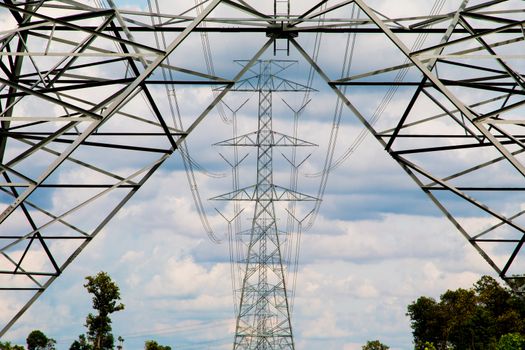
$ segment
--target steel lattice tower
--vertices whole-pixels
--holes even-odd
[[[258,62],[255,76],[241,80],[234,91],[258,91],[258,129],[253,133],[217,143],[218,146],[251,146],[257,148],[257,168],[255,185],[212,198],[216,200],[251,201],[255,204],[249,236],[243,261],[237,263],[244,265],[233,349],[268,349],[295,349],[294,345],[287,282],[285,276],[284,242],[287,238],[278,228],[276,214],[275,201],[296,201],[315,200],[312,197],[275,185],[273,178],[273,149],[279,146],[310,146],[314,144],[274,131],[272,123],[272,93],[282,91],[310,91],[308,87],[285,80],[276,75],[273,71],[282,72],[294,63],[289,61],[268,60]]]
[[[260,76],[258,125],[257,136],[257,182],[255,186],[255,208],[252,225],[251,235],[246,262],[246,274],[243,281],[241,299],[233,349],[294,349],[287,292],[283,266],[280,242],[275,214],[273,183],[273,148],[275,144],[272,125],[272,96],[271,63],[264,62],[262,66],[262,71]]]

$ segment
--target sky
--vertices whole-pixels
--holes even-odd
[[[230,150],[211,145],[231,137],[231,127],[214,110],[187,139],[192,158],[216,177],[197,172],[197,181],[211,225],[222,244],[213,243],[204,232],[193,202],[180,156],[176,154],[169,159],[6,335],[3,339],[22,344],[30,330],[39,329],[57,341],[57,350],[67,349],[84,329],[85,316],[90,312],[91,299],[83,287],[84,277],[105,270],[119,286],[125,309],[112,317],[114,335],[124,337],[124,349],[141,349],[145,340],[153,339],[174,349],[231,349],[234,332],[234,313],[226,223],[216,209],[228,217],[232,217],[233,205],[206,200],[231,190],[230,170],[220,156],[231,157]],[[321,207],[314,225],[302,235],[292,320],[297,349],[358,350],[368,340],[378,339],[395,350],[413,348],[410,321],[406,315],[407,305],[423,295],[437,298],[448,289],[468,288],[484,274],[495,276],[490,267],[456,230],[374,138],[369,135],[344,163],[331,171]],[[299,172],[299,191],[316,196],[320,179],[312,175],[322,171],[337,98],[316,77],[310,102],[299,117],[298,137],[319,146],[298,151],[298,159],[307,159]],[[265,40],[264,36],[209,35],[217,75],[231,76],[238,67],[233,59],[249,59]],[[404,59],[383,37],[371,35],[356,39],[351,70],[353,74],[402,63]],[[239,135],[256,129],[257,94],[237,92],[227,96],[225,102],[233,109],[250,99],[237,113]],[[275,93],[273,97],[274,129],[287,134],[293,133],[293,114],[282,99],[298,110],[304,94]],[[213,95],[209,88],[189,87],[177,91],[179,105],[185,124],[192,120]],[[377,1],[369,2],[388,16],[428,14],[434,1]],[[324,41],[319,60],[332,77],[340,76],[345,36]],[[363,128],[351,112],[344,109],[335,154],[336,160],[350,147]],[[356,88],[347,93],[365,115],[372,115],[387,89]],[[398,91],[379,123],[395,122],[413,90],[406,88]],[[188,41],[174,60],[180,65],[191,68],[202,64],[202,59],[189,54],[201,50],[199,40]],[[249,154],[241,169],[241,187],[255,182],[254,149],[242,149],[241,154]],[[305,84],[306,64],[293,49],[285,58],[299,61],[287,73],[286,78]],[[275,151],[275,182],[287,186],[289,168],[279,151]],[[460,218],[475,225],[484,221],[473,212],[459,210]],[[146,9],[142,1],[118,1],[119,5],[134,9]],[[313,49],[314,35],[306,35],[297,39],[308,50]],[[457,8],[459,1],[443,1],[442,13]],[[299,203],[297,213],[305,215],[312,208],[310,203]],[[153,87],[153,93],[159,100],[165,98],[163,88]],[[435,158],[436,164],[453,164],[455,160]],[[248,229],[250,214],[243,214],[243,227]],[[55,206],[63,206],[50,194],[46,199]],[[162,8],[170,12],[170,2],[160,1]],[[422,111],[429,108],[423,103],[416,107]],[[412,69],[408,77],[419,77]],[[227,107],[224,114],[232,118]],[[263,57],[273,58],[270,51]],[[4,22],[7,13],[0,12]],[[410,46],[411,38],[404,38]]]

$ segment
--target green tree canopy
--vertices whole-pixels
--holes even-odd
[[[503,335],[500,339],[497,345],[496,350],[522,350],[525,346],[525,337],[517,333],[508,333],[510,334]]]
[[[25,350],[23,346],[10,344],[12,343],[8,341],[4,342],[0,341],[0,350]]]
[[[362,350],[388,350],[389,348],[388,346],[383,344],[378,340],[374,340],[372,341],[367,341],[367,342],[363,347],[362,345]]]
[[[87,340],[84,334],[80,334],[78,339],[73,342],[69,350],[91,350],[94,348],[93,347]]]
[[[120,302],[120,292],[119,287],[115,284],[107,273],[99,271],[98,275],[86,277],[87,282],[83,285],[92,296],[93,309],[97,311],[96,315],[91,313],[86,317],[87,337],[88,341],[92,344],[94,350],[109,350],[114,348],[114,338],[111,332],[112,330],[110,315],[115,312],[123,310],[125,306]]]
[[[147,350],[171,350],[171,348],[170,346],[166,346],[160,345],[155,341],[151,340],[149,340],[145,342],[145,346],[144,349]]]
[[[410,318],[416,350],[422,350],[426,348],[425,344],[433,344],[437,350],[446,349],[495,349],[501,337],[509,333],[525,334],[525,301],[509,289],[502,286],[490,276],[484,276],[469,289],[447,290],[438,301],[432,298],[422,296],[408,306],[407,314]]]
[[[415,349],[420,350],[437,350],[435,346],[432,342],[424,341],[426,342],[422,342],[416,343],[415,348]]]
[[[33,330],[26,339],[27,346],[28,350],[54,350],[56,342],[53,338],[48,338],[42,331],[38,330]]]

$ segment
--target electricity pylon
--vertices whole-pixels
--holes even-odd
[[[284,248],[287,238],[278,228],[275,201],[308,201],[316,198],[274,184],[273,175],[273,151],[275,147],[286,146],[290,147],[313,146],[315,144],[274,131],[272,123],[272,93],[285,91],[300,92],[311,91],[309,87],[280,78],[274,72],[282,72],[294,63],[289,61],[267,60],[259,62],[251,71],[258,72],[253,76],[242,80],[234,87],[234,91],[258,92],[259,105],[258,110],[258,127],[255,132],[217,143],[218,146],[246,146],[257,147],[256,184],[211,199],[217,200],[252,201],[254,206],[251,228],[248,234],[249,238],[246,243],[246,252],[240,252],[244,259],[238,262],[243,268],[239,303],[233,349],[237,350],[246,349],[295,349],[292,329],[288,288],[286,278]]]
[[[27,294],[27,303],[10,303],[14,314],[0,331],[0,338],[70,264],[207,115],[273,45],[275,51],[282,49],[275,42],[286,43],[286,51],[299,56],[321,81],[316,86],[332,91],[454,226],[502,279],[518,291],[524,283],[525,214],[522,197],[525,177],[524,96],[523,46],[524,2],[520,0],[460,0],[447,2],[450,8],[423,14],[420,10],[427,2],[416,0],[404,7],[406,17],[390,13],[390,8],[374,8],[386,2],[350,0],[291,1],[285,10],[277,9],[276,0],[209,0],[199,13],[195,5],[169,1],[174,10],[149,12],[111,6],[100,8],[87,1],[20,1],[0,0],[2,18],[9,18],[0,35],[0,248],[0,292],[11,292],[5,300]],[[249,37],[256,50],[240,71],[225,69],[220,75],[193,64],[202,54],[198,45],[184,45],[200,33]],[[182,128],[169,121],[151,86],[164,84],[170,88],[193,85],[225,86],[196,116],[188,128]],[[338,69],[346,56],[343,43],[349,37],[377,40],[375,48],[365,45],[352,54],[357,60],[364,51],[367,62],[340,76]],[[400,89],[386,119],[368,111],[375,101],[368,99],[364,107],[359,93],[371,87],[388,89],[386,102]],[[319,34],[321,49],[310,53],[309,41]],[[325,174],[337,166],[352,150],[339,160],[328,160]],[[255,199],[254,192],[245,191],[235,198]],[[281,199],[293,193],[274,187]],[[140,159],[129,166],[114,162]],[[386,55],[373,55],[378,48],[385,48]],[[135,108],[146,105],[145,112]],[[244,141],[255,143],[248,135]]]

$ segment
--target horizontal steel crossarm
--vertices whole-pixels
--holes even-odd
[[[320,1],[309,10],[298,16],[287,16],[279,17],[263,15],[245,3],[224,0],[224,4],[241,10],[252,16],[247,18],[229,17],[206,18],[203,22],[215,24],[195,28],[194,32],[230,32],[235,33],[244,32],[277,33],[289,35],[296,35],[300,33],[317,33],[321,32],[334,33],[382,33],[381,29],[369,25],[374,23],[369,19],[350,20],[346,18],[325,18],[325,25],[319,25],[318,21],[321,16],[335,11],[354,2],[353,0],[344,0],[325,9],[319,9],[327,1]],[[119,13],[123,16],[123,20],[132,25],[120,26],[118,31],[133,32],[170,32],[183,31],[185,24],[193,20],[192,16],[157,13],[119,9]],[[390,28],[394,33],[445,33],[447,28],[432,28],[431,26],[441,23],[452,17],[454,13],[441,15],[386,19],[382,22],[391,24]],[[146,25],[147,18],[152,16],[168,19],[160,25]],[[489,2],[466,8],[466,13],[475,11],[480,8],[489,5]],[[512,27],[503,29],[502,33],[521,33],[521,28]],[[465,28],[456,28],[455,33],[469,33]],[[489,28],[477,28],[476,33],[493,30]],[[136,20],[137,15],[146,17],[144,23]],[[73,30],[59,25],[56,30]],[[316,25],[302,26],[297,25],[311,22]],[[500,13],[512,13],[512,10],[504,10]],[[45,26],[37,30],[51,30]],[[128,19],[125,15],[134,16]]]
[[[285,79],[272,75],[270,78],[270,82],[264,82],[265,87],[260,86],[261,82],[258,76],[250,77],[239,81],[234,88],[233,91],[242,92],[250,92],[257,91],[264,88],[266,91],[277,92],[298,92],[315,91],[315,89],[305,85],[289,80]]]
[[[257,185],[253,185],[221,195],[210,198],[210,200],[254,201],[303,201],[317,201],[318,199],[312,196],[295,191],[276,185],[270,185],[267,189],[268,196],[263,198],[257,198],[257,192],[258,190]]]
[[[109,148],[127,150],[131,150],[147,152],[156,153],[168,153],[171,151],[169,149],[165,149],[141,146],[137,146],[126,144],[108,143],[88,141],[82,142],[82,146],[98,147],[105,148]],[[13,139],[36,140],[41,140],[46,139],[42,136],[33,136],[25,134],[0,133],[1,136],[3,134],[10,137]],[[63,144],[70,144],[74,143],[74,139],[60,138],[56,138],[52,141],[56,144],[62,143]],[[186,135],[186,133],[169,133],[170,136],[179,136]],[[166,136],[165,132],[158,136]]]
[[[32,138],[36,138],[40,139],[46,136],[49,136],[53,133],[49,132],[40,131],[28,132],[10,131],[4,132],[0,131],[0,135],[8,136],[14,139],[21,140],[21,142],[29,143],[28,139]],[[99,137],[119,136],[128,137],[144,137],[142,136],[155,137],[163,136],[167,135],[163,132],[102,132],[98,131],[92,138]],[[169,133],[173,136],[182,136],[187,134],[186,132],[178,131],[174,131]],[[64,136],[75,136],[79,134],[75,132],[66,132],[61,135]],[[158,123],[148,123],[159,127]],[[170,127],[170,131],[175,128]]]
[[[98,188],[111,188],[115,186],[112,184],[94,184],[72,183],[50,183],[46,184],[42,184],[38,187],[43,188],[85,188],[83,189],[91,188],[89,189]],[[29,187],[30,185],[26,183],[4,182],[1,182],[0,187],[14,187],[16,188]],[[123,184],[116,187],[117,188],[131,188],[138,187],[138,185]],[[159,153],[169,153],[169,151],[164,152]]]
[[[454,150],[466,149],[483,148],[494,147],[493,143],[485,141],[478,141],[477,142],[478,138],[474,137],[474,142],[455,145],[445,146],[426,147],[416,148],[401,149],[391,152],[400,155],[424,153],[438,152]],[[521,145],[524,143],[518,140],[510,140],[506,141],[500,141],[501,145]],[[457,135],[435,135],[434,139],[441,137],[444,139],[449,139],[457,137],[457,138],[462,137]],[[419,138],[428,137],[427,135],[418,135],[422,137],[419,137],[416,135],[398,135],[397,137],[409,138],[413,138],[415,139]],[[496,137],[497,139],[502,138],[507,138],[510,136],[501,135]],[[382,135],[382,137],[386,137],[390,138],[392,135]],[[518,153],[512,152],[513,156]]]
[[[58,82],[63,86],[52,88],[48,88],[37,90],[36,91],[54,92],[70,90],[83,89],[91,87],[96,87],[109,85],[128,84],[134,80],[133,78],[109,79],[94,79],[91,77],[80,77],[80,79],[62,79]],[[192,80],[155,80],[151,79],[144,82],[145,85],[165,85],[169,84],[184,85],[228,85],[234,82],[230,80]],[[33,84],[40,81],[32,79],[20,79],[19,82],[26,84]],[[7,96],[5,95],[0,95],[0,97]],[[68,86],[74,84],[74,86],[70,87]],[[28,95],[27,93],[22,96]],[[16,94],[12,95],[16,97]]]
[[[4,56],[15,57],[19,56],[42,57],[119,57],[126,58],[130,57],[134,58],[151,57],[155,57],[158,55],[155,53],[130,53],[108,52],[93,52],[95,53],[87,52],[74,52],[66,51],[44,52],[29,51],[19,52],[0,52],[0,56]]]
[[[319,146],[315,144],[308,141],[274,131],[271,131],[268,137],[271,141],[265,142],[263,146],[268,146],[272,147],[279,146],[291,146],[295,147],[308,146]],[[252,146],[257,147],[262,145],[257,139],[257,131],[250,133],[233,138],[223,141],[214,144],[214,146]]]
[[[444,86],[456,86],[489,91],[496,92],[513,93],[511,94],[525,96],[525,91],[515,90],[516,83],[512,82],[488,82],[482,83],[478,81],[477,82],[473,82],[465,80],[457,80],[441,79]],[[435,86],[432,83],[426,82],[422,84],[419,82],[409,82],[383,81],[365,82],[357,81],[339,82],[336,81],[329,83],[333,85],[348,86],[422,86],[422,88],[427,88]],[[490,116],[484,116],[484,118],[491,117]]]
[[[87,78],[85,79],[63,79],[58,82],[62,85],[60,87],[44,88],[32,91],[47,93],[61,93],[65,91],[72,91],[86,89],[86,88],[101,87],[111,85],[124,85],[133,82],[134,78],[128,78],[109,80],[95,80]],[[168,84],[177,85],[230,85],[234,82],[227,80],[215,80],[209,81],[187,80],[146,80],[143,84],[144,86],[153,85],[164,85]],[[34,94],[27,91],[31,90],[26,90],[22,92],[0,94],[0,98],[11,97],[22,97]],[[26,80],[20,80],[21,83],[35,83],[35,80],[24,79]]]
[[[252,231],[251,229],[247,229],[238,232],[237,235],[250,235]],[[277,230],[277,234],[282,235],[280,236],[287,235],[288,233],[288,232],[281,230]]]
[[[445,21],[454,15],[454,12],[449,13],[432,15],[423,15],[406,17],[388,18],[384,20],[387,23],[393,23],[402,28],[408,28],[412,29],[423,28]],[[228,17],[207,17],[204,22],[214,22],[224,24],[232,22],[237,23],[245,21],[260,22],[266,23],[279,18],[261,13],[243,1],[238,1],[244,5],[244,8],[231,1],[224,1],[224,3],[236,7],[253,16],[248,18]],[[183,21],[188,22],[192,20],[193,16],[164,13],[139,11],[128,9],[119,9],[120,13],[126,15],[148,17],[158,17],[167,20],[162,23],[162,27],[172,24],[181,24]],[[299,20],[303,22],[318,22],[318,18],[310,19],[305,18],[321,7],[328,0],[323,0],[318,2],[301,15],[293,15],[282,17],[288,19],[292,24]],[[504,2],[509,0],[498,0],[475,5],[467,8],[467,11],[477,11],[477,14],[490,13],[488,12],[478,11],[487,6],[496,4],[498,2]],[[522,12],[518,9],[504,9],[496,11],[496,10],[489,12],[493,15],[499,14],[502,15]],[[135,20],[130,17],[124,18],[128,23],[133,23],[147,27],[153,30],[155,27]],[[326,18],[325,22],[335,21],[343,23],[351,23],[352,20],[348,18]],[[409,26],[397,23],[408,22],[420,21]],[[366,19],[359,19],[358,23],[371,23],[371,21]]]
[[[13,117],[0,117],[0,122],[5,121],[19,121],[42,122],[47,122],[51,121],[56,122],[70,122],[74,121],[77,122],[92,121],[96,120],[92,117],[65,117],[67,116],[61,117],[32,117],[16,116]]]
[[[306,28],[290,28],[285,31],[293,34],[309,33],[346,34],[352,33],[361,34],[379,34],[383,33],[381,29],[377,28],[355,28],[350,26],[346,27],[325,27],[313,26]],[[253,26],[255,27],[198,27],[193,31],[197,33],[256,33],[265,34],[269,31],[267,27]],[[419,29],[401,28],[391,28],[392,32],[398,34],[445,34],[446,28],[423,28]],[[185,27],[156,27],[154,31],[161,32],[183,32]],[[516,28],[510,28],[499,32],[501,34],[520,34],[522,29]],[[130,32],[152,32],[152,29],[139,27],[129,27]],[[36,30],[47,32],[53,28],[52,26],[39,26]],[[61,26],[56,26],[56,30],[65,31],[75,31],[75,29]],[[469,34],[468,30],[464,29],[457,29],[453,32],[457,34]],[[486,32],[491,30],[491,28],[477,28],[476,32],[481,33]],[[96,28],[88,26],[83,28],[92,29]],[[122,29],[117,28],[116,31],[122,31]]]

